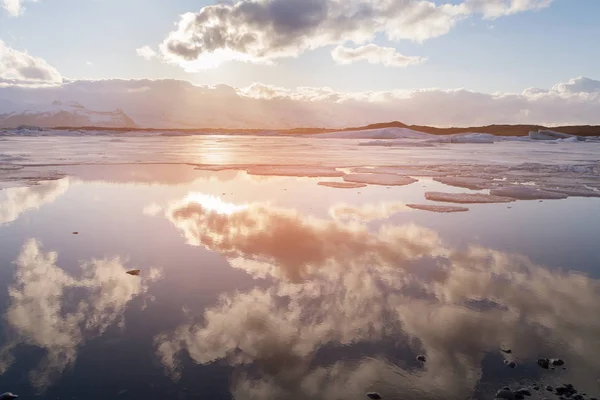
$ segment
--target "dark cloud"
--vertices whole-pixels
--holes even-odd
[[[491,18],[546,6],[551,0],[467,0],[462,3],[449,3],[438,4],[422,0],[353,0],[245,0],[234,3],[206,6],[196,13],[183,14],[176,30],[170,33],[161,46],[163,60],[174,63],[184,63],[186,68],[190,69],[190,61],[201,59],[205,55],[222,51],[229,52],[221,55],[222,61],[230,59],[258,62],[265,62],[281,57],[296,56],[307,50],[331,44],[343,44],[348,41],[356,43],[364,43],[379,33],[391,40],[407,39],[421,41],[445,34],[459,21],[475,13]]]

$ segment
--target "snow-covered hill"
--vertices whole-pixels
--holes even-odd
[[[13,109],[7,112],[0,109],[0,128],[12,128],[24,125],[47,127],[80,127],[85,126],[108,127],[136,127],[135,122],[126,114],[120,108],[113,111],[96,111],[88,109],[77,102],[65,102],[55,101],[51,104],[35,105],[28,108],[20,104],[20,109]]]

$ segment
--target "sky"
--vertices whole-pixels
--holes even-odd
[[[337,93],[365,93],[430,89],[441,90],[461,89],[484,94],[521,94],[532,88],[547,90],[580,77],[586,77],[594,88],[600,76],[600,55],[598,51],[600,0],[240,0],[0,0],[0,76],[5,86],[78,80],[133,79],[175,79],[188,81],[195,85],[226,85],[239,89],[259,85],[292,91],[302,88],[326,88]],[[31,76],[31,70],[16,71],[14,65],[24,65],[30,62],[42,69]],[[23,61],[25,56],[35,60]]]

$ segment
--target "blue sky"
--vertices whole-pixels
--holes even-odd
[[[478,14],[459,22],[447,34],[418,43],[410,40],[390,41],[380,34],[373,42],[379,46],[392,47],[404,55],[427,57],[427,61],[421,64],[400,68],[369,64],[364,61],[339,66],[331,58],[332,45],[304,52],[297,58],[276,59],[276,67],[237,62],[227,62],[215,69],[190,73],[177,66],[155,59],[148,61],[136,55],[136,49],[147,44],[156,48],[175,27],[180,15],[186,12],[196,12],[213,2],[198,0],[42,0],[36,3],[26,2],[24,14],[15,18],[0,10],[0,38],[10,47],[44,59],[66,77],[76,79],[131,78],[179,78],[202,84],[224,83],[241,88],[255,82],[290,88],[301,86],[328,86],[338,91],[362,91],[437,87],[447,89],[460,87],[482,92],[519,92],[528,87],[548,88],[555,84],[580,76],[600,79],[600,53],[598,49],[600,0],[554,0],[549,7],[533,11],[526,11],[493,19],[484,19]]]

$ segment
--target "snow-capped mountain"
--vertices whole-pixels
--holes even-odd
[[[35,105],[28,108],[26,105],[19,105],[13,106],[11,112],[6,112],[0,109],[0,128],[13,128],[23,125],[27,125],[43,127],[81,127],[85,126],[104,127],[122,127],[129,128],[136,127],[135,122],[119,108],[113,111],[97,111],[91,110],[76,102],[65,102],[55,101],[50,104]]]

